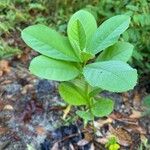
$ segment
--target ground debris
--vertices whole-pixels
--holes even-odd
[[[9,73],[11,69],[10,65],[9,67],[9,62],[6,60],[0,60],[0,76],[4,75],[5,73]]]
[[[122,128],[113,128],[111,125],[110,130],[111,134],[115,136],[116,138],[117,136],[118,143],[123,146],[130,146],[132,143],[132,138],[129,133],[130,132],[128,132]]]

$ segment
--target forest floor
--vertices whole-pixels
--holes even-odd
[[[145,86],[145,81],[148,83],[145,79],[135,87],[135,89],[126,93],[119,94],[106,92],[102,92],[102,96],[112,98],[115,103],[115,108],[109,117],[97,118],[94,123],[97,128],[96,133],[93,133],[92,126],[90,123],[85,129],[81,120],[75,117],[75,108],[69,113],[65,120],[62,118],[64,108],[65,110],[66,105],[60,97],[57,90],[58,82],[49,81],[40,79],[30,74],[28,67],[30,60],[38,54],[25,47],[21,41],[17,33],[12,33],[12,37],[2,37],[8,41],[8,42],[19,45],[24,50],[22,54],[10,59],[0,61],[0,150],[25,150],[31,146],[36,150],[75,150],[105,150],[105,144],[110,136],[113,135],[117,137],[119,145],[120,145],[122,150],[138,150],[141,143],[147,139],[150,141],[150,116],[142,116],[143,109],[142,102],[143,98],[148,94],[150,89],[149,85]]]

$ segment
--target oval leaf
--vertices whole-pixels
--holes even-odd
[[[63,84],[62,82],[59,86],[59,92],[61,96],[64,100],[66,102],[72,105],[86,105],[87,103],[86,98],[80,90],[80,89],[73,84],[72,83],[64,82]]]
[[[88,42],[89,42],[89,38],[90,40],[92,34],[96,31],[97,27],[96,21],[93,15],[87,11],[83,10],[81,10],[79,11],[74,14],[73,15],[69,21],[67,31],[69,39],[71,44],[75,50],[78,50],[78,52],[85,49]]]
[[[131,43],[123,42],[117,42],[117,43],[111,46],[105,50],[98,56],[97,61],[101,61],[114,60],[118,60],[126,62],[129,60],[132,55],[133,49],[134,48],[133,45],[129,44]]]
[[[67,81],[73,79],[77,76],[79,75],[79,70],[72,64],[74,63],[68,62],[57,60],[44,56],[41,55],[33,59],[31,62],[29,69],[31,72],[32,73],[37,76],[45,79],[61,81]]]
[[[84,69],[83,74],[88,83],[94,87],[99,87],[103,89],[104,90],[106,90],[114,92],[123,92],[131,89],[136,85],[137,77],[137,71],[124,62],[120,61],[106,61],[104,62],[99,62],[87,65]]]
[[[68,24],[68,36],[71,44],[74,49],[78,50],[78,53],[85,48],[86,44],[86,36],[85,31],[80,21],[78,19],[72,23],[68,22],[71,24]]]
[[[128,28],[130,21],[130,17],[125,15],[117,15],[107,20],[99,26],[94,35],[87,49],[90,52],[94,54],[96,54],[101,51],[117,42],[118,39],[121,34]]]
[[[104,99],[100,99],[96,101],[94,105],[93,104],[91,111],[92,109],[92,113],[95,115],[93,116],[101,117],[108,116],[113,110],[114,106],[114,102],[110,99],[106,99],[102,98]]]
[[[21,34],[22,34],[22,38],[28,46],[29,46],[36,51],[44,55],[52,58],[64,60],[73,61],[79,62],[80,61],[78,57],[76,55],[74,51],[69,42],[68,38],[65,37],[61,35],[54,30],[53,30],[46,26],[42,25],[35,25],[28,27],[23,30]]]
[[[78,110],[77,112],[76,110],[76,113],[79,117],[83,119],[85,124],[87,124],[88,121],[93,120],[94,120],[94,118],[93,114],[90,113],[92,112],[86,111],[82,111]]]

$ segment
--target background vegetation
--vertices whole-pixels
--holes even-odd
[[[122,39],[123,40],[131,42],[135,47],[133,55],[133,59],[130,61],[132,65],[136,67],[141,75],[150,73],[150,59],[149,55],[150,51],[150,42],[149,38],[150,28],[150,0],[133,0],[135,1],[127,0],[81,0],[83,1],[77,0],[19,0],[0,0],[0,35],[2,37],[0,40],[0,59],[12,56],[13,55],[19,54],[24,50],[20,43],[17,41],[20,37],[20,30],[29,25],[34,24],[41,23],[53,27],[57,25],[57,30],[65,34],[66,32],[66,24],[68,20],[69,16],[79,9],[83,8],[93,13],[93,14],[99,23],[108,18],[117,14],[129,14],[132,18],[132,23],[127,31],[123,34]]]

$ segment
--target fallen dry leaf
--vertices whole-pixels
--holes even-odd
[[[84,139],[90,142],[91,140],[92,142],[93,136],[93,135],[88,132],[87,132],[85,133],[84,134]]]
[[[124,146],[128,146],[132,144],[132,139],[130,135],[127,131],[120,127],[121,128],[116,128],[116,129],[111,126],[110,127],[110,133],[116,137],[117,137],[117,140],[120,145]]]
[[[8,132],[8,128],[4,127],[0,127],[0,136],[7,133]]]
[[[129,124],[123,127],[126,131],[131,132],[139,133],[142,134],[146,134],[146,130],[142,128],[138,125],[135,125]]]
[[[76,144],[79,146],[83,146],[89,143],[90,142],[85,139],[83,139],[81,140]]]
[[[130,97],[128,92],[126,92],[122,94],[123,101],[125,102],[129,101],[129,97]]]
[[[105,124],[109,124],[112,123],[113,119],[112,118],[108,118],[104,120],[100,119],[96,121],[94,121],[94,126],[99,129],[105,125]]]
[[[135,91],[135,93],[133,99],[133,104],[134,108],[139,108],[141,104],[141,98],[142,100],[141,96],[138,91]]]
[[[10,111],[15,109],[12,107],[14,106],[7,104],[9,105],[5,105],[3,109],[6,110],[10,110]]]
[[[5,73],[9,73],[11,69],[10,70],[9,62],[6,60],[1,60],[0,63],[0,76],[1,76]]]
[[[142,117],[142,113],[139,111],[132,110],[132,114],[128,117],[130,118],[135,119],[137,119]]]
[[[136,118],[130,118],[121,114],[122,113],[112,113],[109,117],[113,119],[114,120],[115,120],[128,124],[133,124],[137,125],[138,123]]]
[[[46,135],[46,131],[44,127],[42,126],[37,126],[35,129],[37,134],[40,135]]]
[[[108,141],[109,138],[107,137],[103,137],[101,138],[97,138],[96,140],[97,142],[102,144],[105,145]]]
[[[17,57],[20,61],[24,63],[28,61],[30,59],[30,55],[28,54],[30,54],[30,50],[27,48],[25,48],[24,52],[17,56]]]

